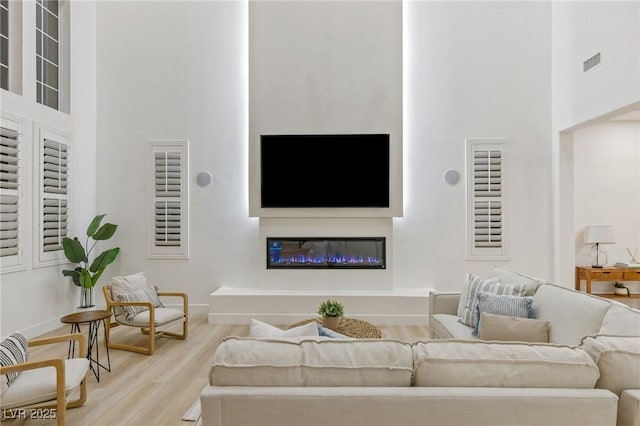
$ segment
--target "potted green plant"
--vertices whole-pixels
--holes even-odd
[[[623,283],[619,282],[615,282],[614,287],[614,294],[630,296],[630,291]]]
[[[77,237],[72,238],[64,237],[63,244],[64,253],[69,262],[77,265],[73,270],[62,270],[63,275],[71,277],[74,284],[81,288],[81,293],[80,308],[86,308],[93,307],[93,289],[106,268],[110,264],[114,262],[120,250],[118,247],[105,250],[92,261],[90,261],[91,253],[98,242],[110,239],[116,231],[117,225],[109,223],[101,224],[102,219],[107,215],[102,214],[94,217],[87,229],[86,234],[87,238],[84,247]]]
[[[317,311],[319,315],[321,315],[324,327],[334,330],[337,330],[340,317],[344,316],[344,308],[342,304],[336,300],[326,300],[320,304],[318,311]]]

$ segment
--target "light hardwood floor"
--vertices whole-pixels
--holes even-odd
[[[244,336],[248,334],[248,325],[208,325],[206,315],[195,315],[190,317],[189,336],[186,341],[164,338],[157,339],[155,353],[150,356],[119,350],[110,350],[111,373],[101,370],[99,383],[91,371],[88,375],[88,395],[84,406],[67,411],[67,425],[108,426],[126,425],[131,426],[171,425],[194,426],[193,422],[181,421],[182,416],[190,407],[208,382],[208,372],[215,349],[223,337],[231,335]],[[425,326],[386,326],[381,328],[384,337],[410,342],[427,339],[429,329]],[[64,343],[49,349],[33,348],[29,359],[39,359],[52,356],[66,357],[68,348]],[[112,331],[112,339],[132,342],[138,339],[142,342],[146,337],[136,330],[119,327]],[[2,425],[54,426],[56,420],[28,419],[4,419]],[[68,333],[70,329],[66,326],[45,334],[49,336]],[[106,361],[106,351],[101,338],[100,345],[100,362]],[[82,332],[86,337],[87,330],[83,327]]]

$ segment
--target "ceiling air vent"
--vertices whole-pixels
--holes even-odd
[[[599,51],[598,53],[589,58],[583,62],[583,72],[586,72],[592,69],[601,63],[601,54]]]

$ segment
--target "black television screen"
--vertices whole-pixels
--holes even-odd
[[[261,207],[266,208],[298,208],[321,207],[338,208],[342,207],[355,208],[389,207],[389,134],[343,134],[333,135],[315,134],[313,135],[261,135],[260,147],[261,187]]]

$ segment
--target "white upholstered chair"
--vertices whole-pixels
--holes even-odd
[[[188,297],[186,293],[172,292],[160,292],[156,289],[147,285],[146,275],[143,272],[123,277],[114,277],[112,284],[103,286],[103,291],[107,309],[112,311],[113,317],[106,323],[107,343],[109,348],[126,350],[149,355],[154,353],[155,346],[155,339],[162,336],[170,337],[182,340],[186,339],[188,335]],[[118,326],[136,327],[149,337],[144,347],[128,343],[117,343],[113,341],[112,329]],[[170,308],[164,306],[159,298],[173,297],[182,299],[182,309]],[[181,323],[181,332],[168,331],[168,327],[175,323]]]
[[[20,333],[15,333],[1,342],[0,355],[2,362],[0,369],[3,381],[3,387],[0,402],[0,407],[5,417],[13,415],[23,417],[33,409],[44,416],[51,419],[55,418],[58,426],[66,425],[66,409],[82,406],[87,397],[86,376],[90,366],[89,360],[83,356],[87,351],[87,344],[85,336],[78,334],[70,334],[46,338],[36,339],[27,342]],[[78,342],[79,348],[78,356],[70,359],[48,358],[37,360],[29,360],[29,348],[57,343],[68,343],[74,340]],[[77,394],[79,390],[79,396],[74,400],[68,400],[73,394]]]

